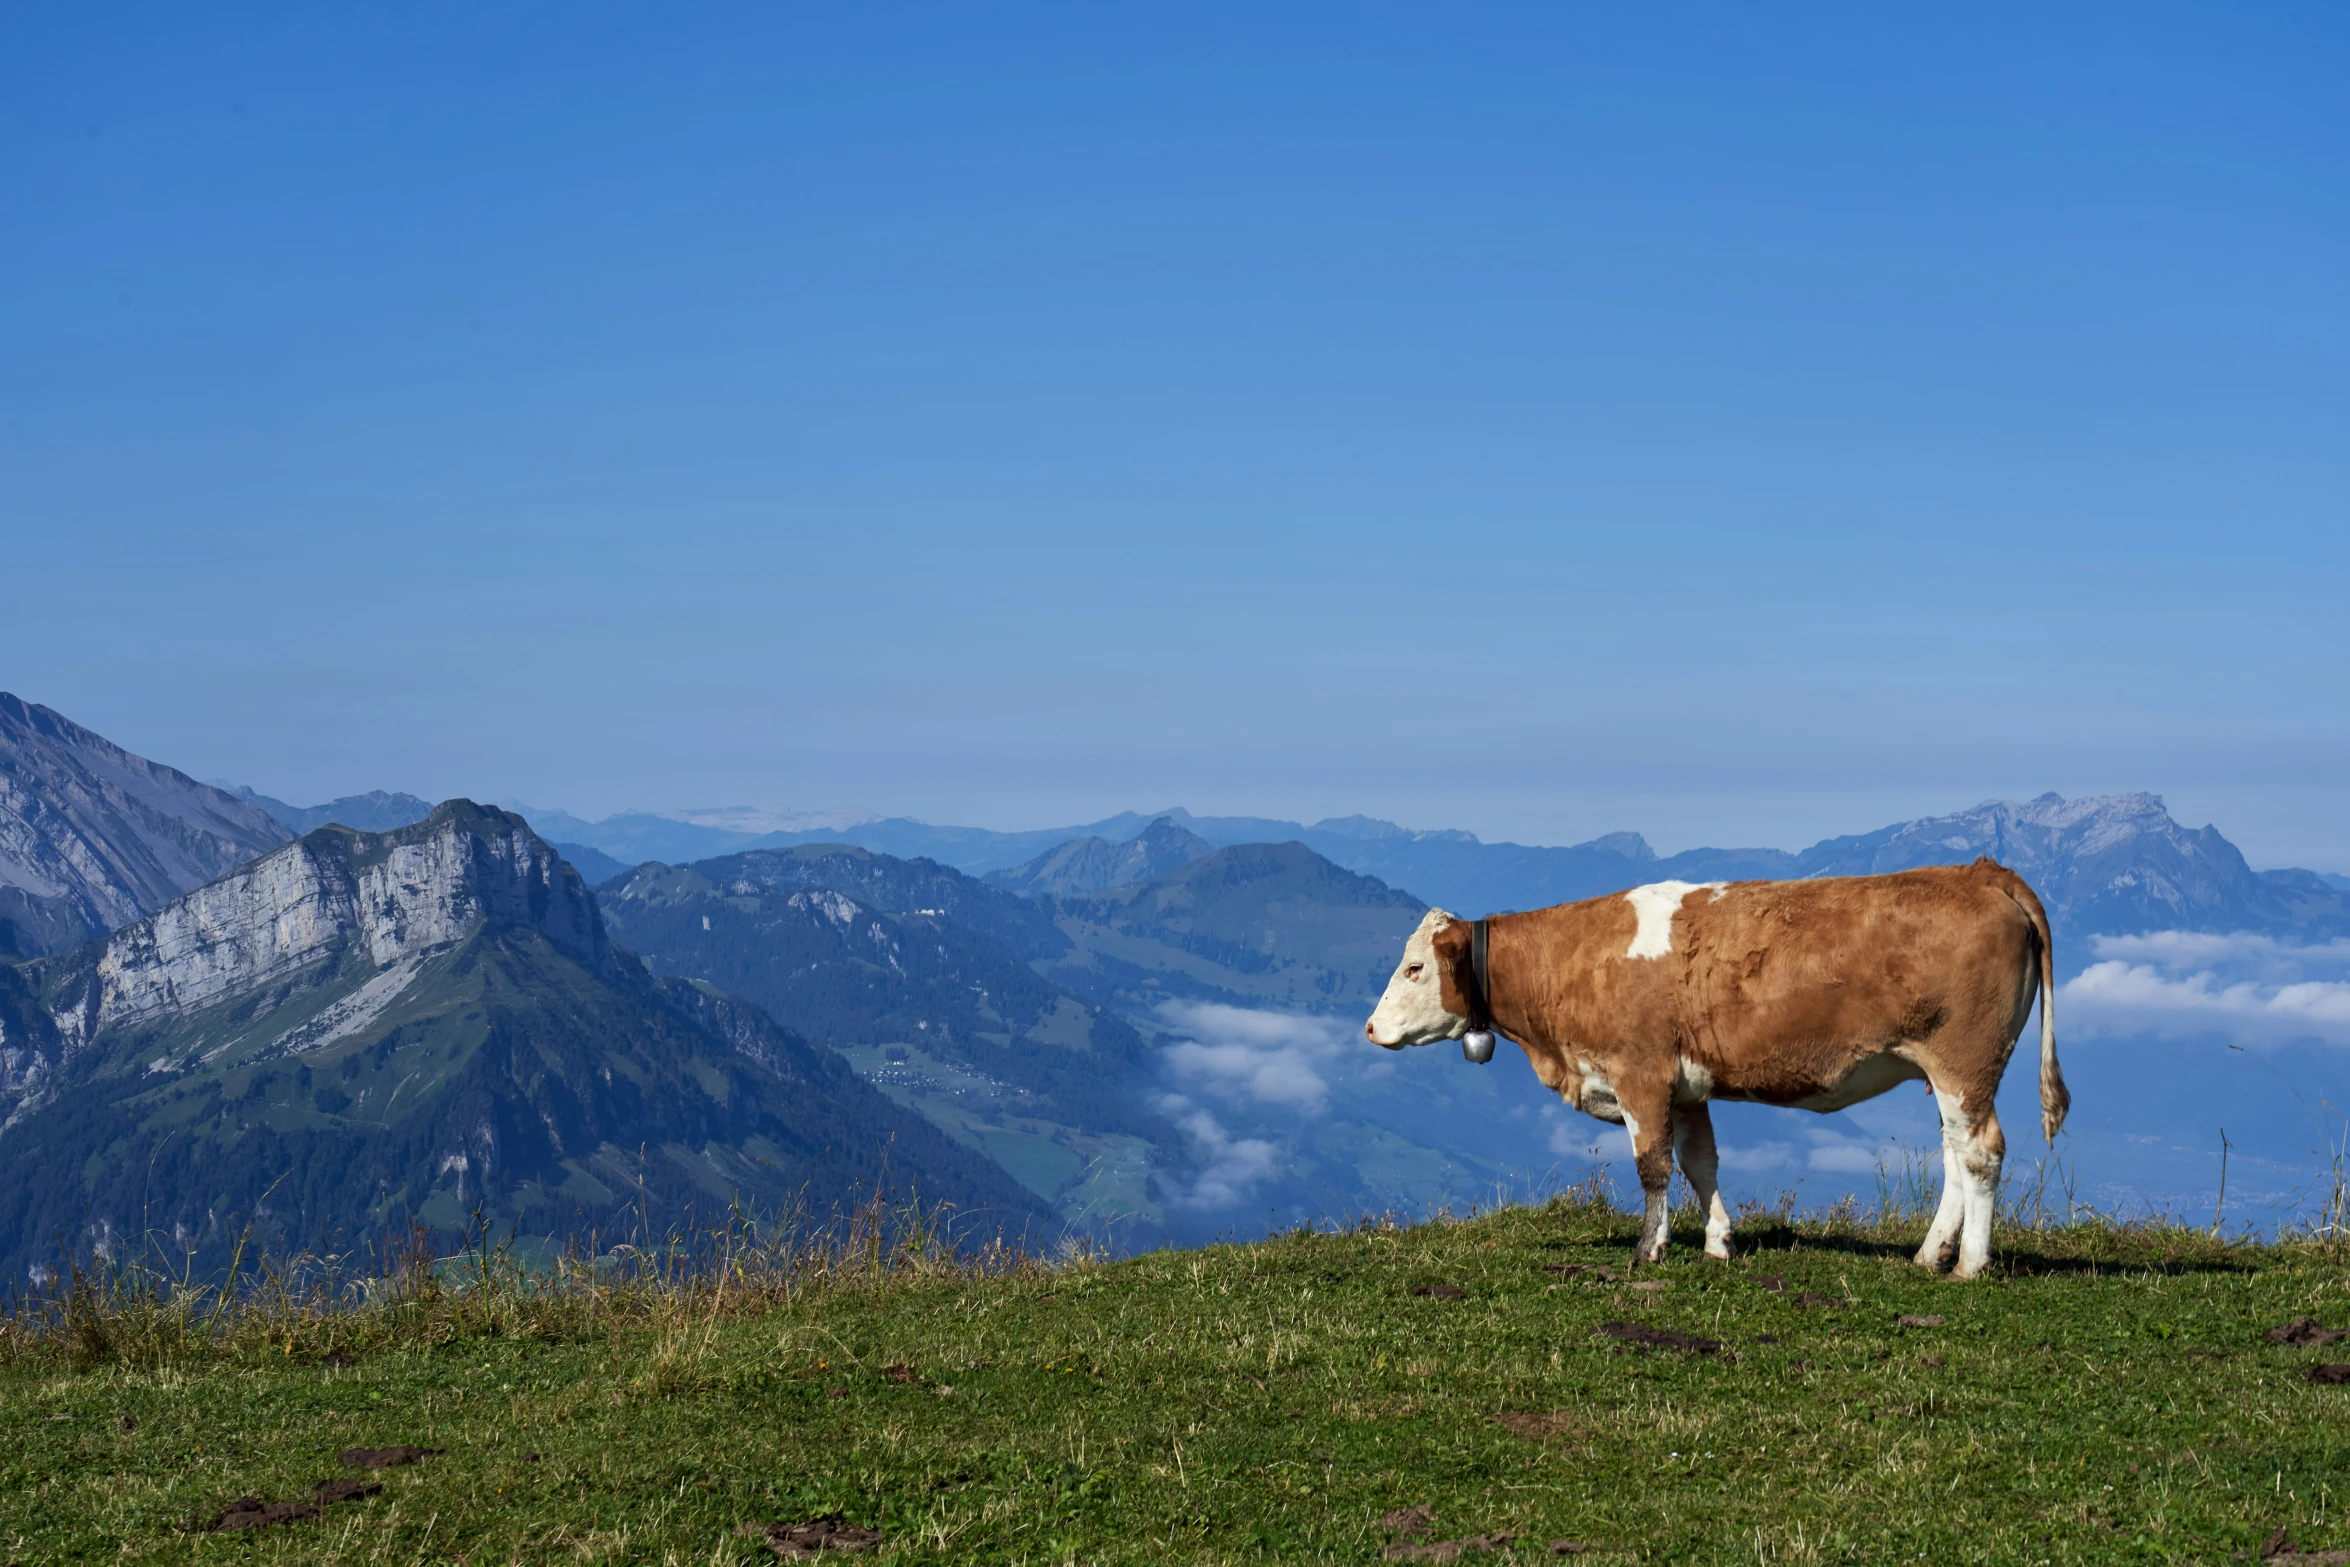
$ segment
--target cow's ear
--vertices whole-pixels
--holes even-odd
[[[1466,923],[1455,921],[1441,927],[1432,934],[1431,947],[1440,982],[1440,1002],[1446,1012],[1457,1017],[1468,1017],[1470,1010],[1467,968],[1470,961],[1470,928]]]

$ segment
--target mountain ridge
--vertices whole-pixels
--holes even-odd
[[[445,1232],[477,1211],[543,1239],[673,1218],[697,1203],[715,1213],[740,1196],[765,1210],[840,1207],[887,1179],[1021,1228],[1045,1213],[1003,1173],[872,1091],[847,1065],[744,1001],[651,973],[611,941],[584,882],[520,817],[460,800],[441,804],[424,822],[380,836],[324,827],[82,949],[0,970],[0,1268],[21,1269],[59,1231],[90,1245],[162,1233],[214,1251],[256,1225],[282,1245],[347,1244],[413,1217]]]
[[[167,766],[140,757],[49,709],[0,691],[0,961],[63,951],[133,921],[293,836],[261,809]]]

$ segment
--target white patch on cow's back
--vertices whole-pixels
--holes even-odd
[[[1712,890],[1718,894],[1728,884],[1724,882],[1693,884],[1674,879],[1634,888],[1623,895],[1635,910],[1637,921],[1635,934],[1625,954],[1628,959],[1660,958],[1671,951],[1671,929],[1674,918],[1687,894],[1699,890]]]

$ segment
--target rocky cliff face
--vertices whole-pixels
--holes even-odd
[[[292,835],[265,811],[177,771],[134,755],[52,711],[0,692],[0,959],[64,951],[135,920],[281,843]]]
[[[455,943],[486,918],[527,927],[588,968],[608,973],[614,959],[599,914],[580,877],[517,816],[459,799],[439,806],[422,823],[380,835],[324,827],[166,906],[93,947],[35,968],[62,1046],[70,1050],[114,1027],[189,1013],[356,953],[380,971],[394,971]]]

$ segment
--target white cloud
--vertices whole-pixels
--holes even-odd
[[[1348,1047],[1352,1030],[1334,1020],[1215,1004],[1169,1002],[1158,1009],[1173,1029],[1192,1036],[1166,1048],[1163,1059],[1169,1072],[1181,1085],[1237,1101],[1277,1106],[1317,1116],[1327,1108],[1329,1085],[1321,1069]]]
[[[1248,1198],[1259,1183],[1280,1171],[1280,1154],[1271,1142],[1253,1138],[1233,1138],[1208,1110],[1197,1108],[1183,1095],[1164,1095],[1157,1103],[1162,1112],[1168,1114],[1190,1139],[1199,1167],[1188,1189],[1175,1192],[1168,1204],[1179,1209],[1208,1210],[1231,1207]]]
[[[2315,1038],[2350,1044],[2350,982],[2302,980],[2282,985],[2246,979],[2232,983],[2208,970],[2173,979],[2153,964],[2134,964],[2116,960],[2097,963],[2064,986],[2059,1014],[2060,1032],[2069,1017],[2091,1033],[2224,1034],[2262,1043],[2298,1038]]]
[[[2350,1044],[2350,940],[2300,945],[2253,933],[2217,934],[2163,930],[2139,935],[2093,937],[2090,949],[2100,960],[2064,986],[2058,1011],[2060,1034],[2069,1023],[2092,1035],[2134,1034],[2220,1036],[2258,1045],[2307,1038]]]
[[[2099,959],[2151,965],[2173,971],[2204,970],[2297,977],[2311,970],[2350,969],[2350,938],[2319,945],[2296,945],[2268,936],[2244,932],[2223,934],[2177,931],[2159,931],[2133,935],[2101,935],[2090,938],[2091,949]]]

